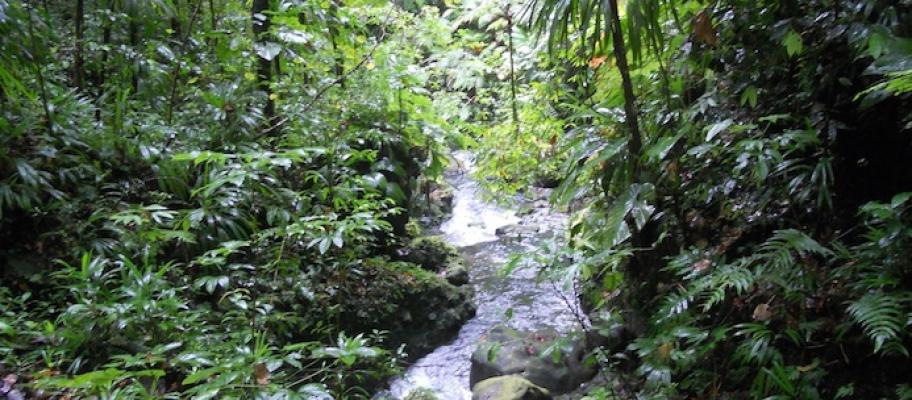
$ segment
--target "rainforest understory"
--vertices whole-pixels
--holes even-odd
[[[452,341],[480,310],[477,260],[463,259],[477,243],[457,243],[438,228],[455,215],[453,174],[468,174],[486,201],[520,216],[565,215],[558,236],[503,256],[496,279],[520,279],[526,272],[561,295],[579,329],[576,336],[551,331],[525,332],[499,325],[485,334],[472,358],[472,386],[465,376],[465,399],[912,399],[912,142],[912,0],[881,0],[0,0],[0,378],[0,399],[451,399],[451,395],[420,387],[400,397],[387,390],[424,356]],[[502,226],[491,239],[534,236],[544,229]],[[497,360],[530,355],[518,372],[502,372]],[[512,308],[503,311],[504,325],[514,316]]]

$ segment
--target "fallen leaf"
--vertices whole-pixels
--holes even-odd
[[[768,320],[772,317],[772,313],[769,305],[765,303],[762,303],[757,306],[753,312],[753,318],[754,320],[763,322]]]
[[[714,47],[718,42],[717,33],[713,25],[710,17],[706,10],[702,10],[695,18],[693,24],[693,29],[694,35],[698,40]]]
[[[819,363],[815,361],[810,364],[805,366],[800,366],[796,368],[798,371],[804,373],[809,372],[816,368]]]
[[[259,363],[255,365],[254,372],[255,377],[257,384],[262,385],[268,385],[269,383],[270,376],[269,372],[265,363]]]

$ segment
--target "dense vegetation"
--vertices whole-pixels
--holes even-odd
[[[908,375],[912,365],[912,173],[906,166],[912,151],[912,5],[908,0],[544,0],[518,1],[77,0],[65,2],[0,0],[0,374],[6,377],[4,392],[56,398],[368,398],[408,360],[434,346],[467,314],[466,291],[445,275],[455,255],[420,236],[420,223],[438,220],[448,149],[469,147],[480,156],[478,178],[499,199],[511,199],[535,186],[555,187],[551,203],[572,213],[566,241],[541,248],[537,258],[555,260],[543,273],[559,276],[579,294],[596,331],[606,338],[592,360],[621,379],[589,394],[600,398],[912,398]],[[436,306],[454,308],[453,320],[422,318]],[[426,264],[425,252],[447,265]]]

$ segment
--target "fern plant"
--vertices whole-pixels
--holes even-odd
[[[835,277],[849,282],[851,297],[847,309],[852,322],[858,324],[873,344],[874,352],[880,354],[899,354],[909,357],[909,351],[904,343],[912,337],[909,332],[912,327],[912,288],[908,282],[912,269],[910,264],[912,233],[908,228],[912,215],[909,211],[912,193],[906,192],[894,196],[889,203],[869,203],[861,208],[861,214],[865,218],[867,230],[864,242],[852,249],[842,249],[840,256],[844,265],[836,270]]]

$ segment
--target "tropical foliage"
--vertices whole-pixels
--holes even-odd
[[[912,325],[912,173],[906,167],[912,145],[912,4],[904,0],[600,0],[307,1],[289,0],[77,0],[66,2],[0,0],[0,373],[30,395],[69,398],[367,398],[400,369],[410,350],[395,329],[404,323],[386,320],[418,284],[445,287],[443,280],[400,257],[441,183],[450,147],[470,148],[479,155],[477,178],[500,201],[532,196],[534,186],[553,187],[552,204],[572,214],[566,242],[541,249],[537,255],[580,296],[597,332],[615,339],[595,352],[594,359],[623,376],[620,384],[597,389],[589,395],[647,398],[912,398],[908,378]]]
[[[548,48],[539,56],[546,72],[539,85],[555,87],[546,112],[565,126],[552,151],[566,158],[553,201],[576,209],[570,230],[567,268],[582,280],[583,298],[594,318],[593,329],[609,332],[620,324],[632,340],[601,360],[640,379],[617,394],[648,398],[727,398],[741,394],[753,398],[894,398],[908,395],[905,378],[884,369],[907,369],[911,304],[907,249],[901,246],[908,232],[909,175],[893,171],[909,153],[910,99],[905,84],[909,59],[908,3],[879,1],[812,1],[767,2],[721,1],[530,1],[527,25]]]

